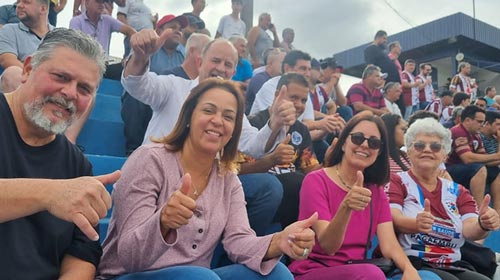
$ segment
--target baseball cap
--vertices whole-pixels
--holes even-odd
[[[188,19],[188,24],[190,25],[194,25],[198,28],[196,29],[203,29],[205,28],[205,24],[204,23],[199,17],[189,14],[185,14],[184,16]]]
[[[181,15],[176,17],[176,16],[172,14],[168,14],[161,18],[157,23],[156,27],[159,28],[163,26],[163,25],[172,21],[177,20],[181,26],[181,28],[185,28],[188,24],[188,20],[186,17],[186,16]]]

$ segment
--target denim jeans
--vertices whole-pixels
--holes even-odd
[[[292,275],[284,264],[279,262],[269,275],[264,276],[256,272],[241,264],[237,264],[226,266],[212,270],[207,268],[195,266],[175,266],[157,270],[139,272],[125,275],[115,278],[117,280],[162,280],[166,279],[173,280],[183,280],[187,279],[192,280],[212,280],[237,279],[254,280],[260,279],[277,280],[286,279],[294,280]]]
[[[421,279],[424,280],[440,280],[441,278],[436,274],[430,271],[424,270],[418,270],[418,273]],[[387,278],[387,280],[401,280],[403,275],[402,273],[399,273]]]
[[[145,134],[147,127],[152,116],[152,110],[150,106],[143,103],[131,96],[128,92],[124,92],[121,99],[122,102],[121,115],[124,125],[125,144],[126,146],[125,148],[127,156],[129,155],[137,148],[142,144]]]
[[[353,116],[353,111],[351,107],[349,106],[340,106],[337,108],[337,112],[346,122],[350,120]]]
[[[411,106],[407,106],[405,111],[404,120],[408,121],[409,117],[415,112],[418,110],[418,105],[409,105]]]
[[[247,209],[250,225],[257,234],[259,236],[265,235],[272,222],[277,210],[281,203],[283,195],[282,185],[276,176],[268,173],[254,173],[252,174],[248,174],[238,175],[242,185],[247,205]]]

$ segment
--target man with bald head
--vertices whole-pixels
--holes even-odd
[[[183,63],[180,65],[162,73],[162,74],[167,75],[173,74],[174,75],[189,80],[193,80],[197,78],[199,74],[198,63],[201,59],[201,53],[204,48],[211,40],[209,36],[201,33],[193,33],[188,39],[186,45],[186,55]]]

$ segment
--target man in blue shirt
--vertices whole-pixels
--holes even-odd
[[[17,2],[13,3],[15,4],[9,4],[1,6],[0,7],[0,28],[2,28],[4,24],[11,23],[16,23],[20,22],[16,14],[16,10]]]
[[[252,68],[251,64],[248,59],[245,58],[247,49],[247,42],[246,38],[240,35],[234,35],[229,38],[229,40],[235,47],[238,52],[238,62],[236,72],[232,78],[232,80],[242,82],[247,86],[252,76]]]

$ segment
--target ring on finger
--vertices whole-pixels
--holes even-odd
[[[302,257],[306,257],[309,253],[309,248],[304,248],[304,250],[302,254]]]

